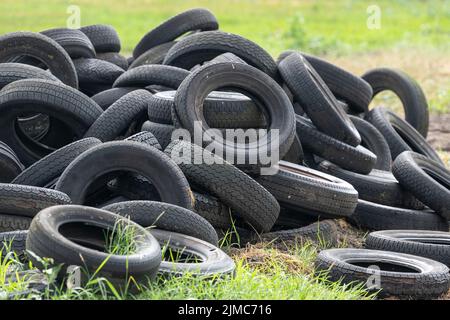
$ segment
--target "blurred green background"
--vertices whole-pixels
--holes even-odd
[[[450,8],[450,0],[397,0],[393,1],[339,0],[326,1],[298,0],[285,1],[281,0],[81,0],[74,1],[63,0],[0,0],[0,33],[22,30],[39,31],[56,27],[65,27],[69,14],[67,10],[70,5],[78,5],[81,11],[81,25],[101,23],[113,25],[117,29],[122,41],[122,53],[128,55],[143,35],[166,19],[186,9],[197,7],[204,7],[209,9],[217,16],[222,30],[239,34],[256,42],[267,50],[275,57],[285,49],[296,49],[322,56],[357,74],[361,74],[370,68],[384,66],[400,68],[412,75],[424,89],[428,99],[431,111],[439,114],[450,113]],[[367,22],[371,15],[367,11],[370,5],[378,5],[381,13],[381,24],[379,29],[368,29]],[[399,107],[399,103],[393,95],[386,94],[378,97],[376,103],[383,103]]]

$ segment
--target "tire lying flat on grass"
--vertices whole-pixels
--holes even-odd
[[[105,277],[115,285],[125,286],[128,277],[132,277],[139,283],[145,284],[156,275],[161,259],[160,246],[154,237],[147,231],[137,224],[105,210],[73,205],[71,206],[56,206],[41,211],[33,220],[29,230],[26,242],[26,249],[40,257],[52,258],[55,264],[64,264],[64,269],[72,265],[85,267],[90,272],[95,272],[102,266],[97,275]],[[135,247],[132,251],[123,255],[108,252],[108,246],[113,246],[111,238],[117,235],[120,226],[131,235],[129,246]],[[39,261],[34,261],[35,266],[42,267]]]
[[[358,283],[373,284],[369,282],[373,277],[376,269],[368,267],[372,266],[380,268],[376,272],[380,277],[381,294],[422,299],[436,298],[445,293],[449,290],[450,280],[449,269],[443,264],[439,262],[425,258],[407,254],[384,251],[361,249],[329,249],[319,253],[315,264],[318,271],[328,271],[328,278],[332,281],[338,281],[342,279],[343,283],[348,284],[353,282]],[[379,288],[372,288],[373,292],[379,290]]]
[[[417,153],[411,152],[404,152],[398,156],[393,165],[393,174],[399,181],[402,187],[411,192],[415,197],[448,220],[450,220],[450,172],[443,166],[439,163]]]
[[[365,244],[367,248],[372,249],[383,250],[404,253],[425,257],[438,261],[450,267],[450,233],[448,232],[427,231],[419,230],[385,230],[370,233],[366,239]]]

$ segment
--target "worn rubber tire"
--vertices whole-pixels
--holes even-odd
[[[130,64],[128,69],[132,69],[140,66],[145,65],[162,64],[167,53],[170,49],[176,42],[172,40],[171,42],[167,42],[156,46],[148,50],[143,53]]]
[[[317,271],[328,271],[328,277],[330,281],[337,281],[342,280],[343,284],[358,283],[362,283],[367,284],[375,272],[380,277],[381,295],[393,295],[402,297],[422,299],[436,298],[448,291],[450,280],[449,270],[444,264],[426,258],[405,254],[374,250],[360,249],[331,249],[320,252],[316,260],[315,265]],[[392,264],[405,268],[410,271],[397,272],[384,270],[380,267],[380,271],[353,264],[352,261],[365,263],[369,266],[378,266],[385,263]]]
[[[448,220],[450,220],[450,172],[443,166],[439,163],[417,153],[411,152],[404,152],[398,156],[393,165],[393,173],[400,183],[402,187],[409,191],[418,199],[433,210]]]
[[[292,144],[290,148],[287,153],[286,153],[282,159],[283,160],[291,163],[298,164],[303,164],[304,156],[304,152],[299,138],[297,134],[295,134],[294,142]]]
[[[127,94],[138,89],[138,88],[125,87],[122,87],[118,88],[111,88],[111,89],[100,92],[90,98],[95,102],[104,110],[108,108],[115,102],[122,97]]]
[[[249,176],[224,160],[206,150],[196,145],[183,141],[172,141],[165,150],[165,153],[174,159],[188,179],[193,184],[213,195],[239,215],[240,218],[249,223],[252,227],[258,231],[269,231],[277,219],[279,212],[279,205],[275,198],[264,188]],[[201,152],[215,161],[211,164],[202,163],[198,164],[192,160],[196,152]]]
[[[46,36],[37,33],[27,32],[15,32],[0,36],[0,62],[8,62],[12,59],[21,56],[30,56],[45,64],[53,75],[59,79],[65,84],[74,88],[78,88],[78,80],[76,71],[71,59],[65,50],[57,42]]]
[[[85,59],[83,58],[74,60],[74,63],[77,73],[80,84],[80,88],[84,84],[113,84],[117,78],[121,76],[125,71],[113,63],[95,58]]]
[[[274,79],[278,79],[278,73],[277,66],[274,60],[265,50],[255,43],[238,35],[217,31],[209,31],[194,34],[186,37],[177,42],[169,51],[166,56],[163,63],[166,65],[170,65],[189,70],[196,65],[209,61],[224,53],[230,52],[242,59],[247,63],[265,73]]]
[[[0,253],[4,258],[8,254],[13,253],[18,256],[20,262],[26,262],[26,245],[27,229],[22,229],[24,230],[19,230],[3,232],[0,233]],[[31,218],[30,221],[31,224]]]
[[[233,224],[232,218],[231,209],[219,201],[216,197],[209,195],[194,192],[195,204],[194,211],[207,220],[214,228],[228,229],[232,228]]]
[[[233,260],[225,253],[220,249],[213,245],[205,241],[189,236],[178,233],[155,229],[151,229],[150,232],[158,241],[162,248],[168,248],[197,256],[202,261],[195,263],[180,263],[162,260],[159,269],[159,274],[166,277],[179,276],[186,274],[193,276],[199,276],[203,278],[212,278],[216,279],[220,277],[229,276],[234,276],[235,264]]]
[[[291,206],[298,207],[304,210],[335,217],[343,217],[352,215],[357,204],[358,198],[358,192],[348,183],[340,179],[324,173],[298,165],[283,161],[278,162],[279,169],[275,175],[266,175],[258,177],[256,180],[264,187],[282,204],[287,204]]]
[[[23,163],[27,166],[33,163],[52,151],[33,144],[26,145],[22,143],[17,135],[17,131],[15,127],[15,121],[18,115],[28,112],[37,113],[43,113],[55,118],[72,130],[73,137],[78,138],[82,137],[87,130],[103,111],[97,104],[80,92],[64,84],[46,80],[29,79],[14,82],[6,86],[0,93],[0,111],[2,115],[0,122],[0,138],[11,147]],[[68,143],[71,141],[64,141],[63,145]]]
[[[147,90],[136,90],[120,98],[101,114],[96,120],[85,134],[85,137],[94,137],[104,142],[113,140],[120,136],[123,132],[127,130],[134,121],[142,119],[146,115],[148,107],[148,102],[152,96]]]
[[[138,224],[107,211],[88,207],[72,205],[68,206],[57,206],[43,210],[34,218],[29,230],[25,248],[40,257],[52,258],[55,265],[62,264],[64,270],[70,265],[82,266],[90,272],[98,272],[98,276],[105,277],[115,285],[124,287],[129,277],[133,277],[137,283],[147,284],[149,280],[155,276],[161,261],[161,249],[155,238],[151,234]],[[131,227],[133,232],[129,241],[136,247],[133,253],[122,255],[106,252],[106,241],[104,232],[116,230],[119,220],[123,228]],[[32,257],[32,261],[39,267],[43,267],[41,263]],[[93,245],[95,249],[91,249]]]
[[[121,47],[121,43],[118,35],[115,29],[111,26],[98,24],[99,25],[93,25],[81,27],[80,30],[89,38],[95,49],[97,53],[114,52],[120,52]]]
[[[118,53],[114,52],[108,52],[104,53],[100,53],[96,55],[96,58],[113,64],[124,70],[127,70],[129,66],[128,67],[128,62],[126,58],[122,55]]]
[[[69,204],[71,203],[70,198],[65,194],[61,192],[49,189],[37,187],[12,184],[0,184],[0,197],[2,200],[0,203],[0,212],[4,214],[24,216],[32,218],[41,210],[48,207],[56,205]]]
[[[432,211],[428,210],[417,210],[394,207],[378,204],[360,199],[354,213],[349,220],[356,225],[372,230],[425,230],[448,231],[449,227],[448,221]]]
[[[163,150],[164,149],[169,145],[169,144],[172,140],[172,134],[175,129],[174,125],[169,125],[157,123],[149,121],[146,121],[142,126],[142,131],[147,131],[152,133],[157,139]]]
[[[391,172],[387,171],[373,170],[367,175],[352,172],[341,168],[327,161],[323,161],[318,165],[318,170],[339,178],[351,184],[358,192],[359,199],[360,199],[388,206],[417,209],[423,209],[423,204],[416,199],[411,193],[402,188]]]
[[[377,156],[377,160],[374,166],[374,170],[375,169],[386,171],[390,171],[392,164],[392,158],[389,146],[386,140],[379,130],[369,122],[365,120],[355,116],[349,115],[351,120],[360,134],[361,138],[361,145],[368,149]]]
[[[168,231],[175,232],[197,238],[208,242],[214,245],[218,245],[218,237],[216,232],[212,225],[206,220],[196,213],[187,209],[178,206],[160,202],[152,201],[128,201],[114,204],[101,208],[128,218],[144,227],[152,227]]]
[[[406,121],[414,127],[423,137],[427,137],[429,122],[429,113],[427,101],[424,93],[417,82],[411,77],[404,72],[396,69],[384,68],[377,68],[368,71],[361,77],[373,87],[373,96],[374,96],[383,91],[388,90],[393,91],[400,99],[403,105]]]
[[[0,63],[0,89],[9,84],[15,81],[26,79],[40,79],[49,80],[57,82],[60,82],[60,80],[50,73],[43,70],[37,67],[32,66],[19,63]]]
[[[439,156],[433,148],[423,137],[423,136],[404,120],[399,117],[392,112],[382,107],[377,107],[369,112],[367,116],[368,121],[372,123],[384,136],[391,150],[392,160],[395,160],[398,155],[405,151],[414,151],[422,154],[433,160],[443,163]]]
[[[177,89],[183,80],[189,75],[188,71],[176,67],[160,65],[144,65],[129,70],[123,74],[114,82],[113,86],[114,88],[121,87],[135,87],[144,88],[153,85],[162,85],[173,89]]]
[[[63,28],[55,28],[39,32],[42,34],[52,39],[62,46],[72,59],[85,58],[94,58],[96,54],[93,44],[85,34],[79,30],[75,29]]]
[[[345,169],[359,173],[366,174],[370,172],[374,167],[377,160],[377,156],[362,146],[353,147],[323,133],[314,127],[310,120],[298,115],[296,117],[296,124],[297,134],[305,150],[309,150],[314,154],[332,162],[340,166]]]
[[[217,30],[219,26],[216,17],[209,10],[201,8],[197,8],[195,9],[187,10],[167,20],[146,34],[139,42],[133,50],[133,57],[137,58],[143,54],[148,50],[162,44],[175,40],[187,32]]]
[[[163,202],[171,203],[192,210],[194,206],[194,200],[192,192],[186,179],[182,172],[175,163],[168,156],[154,148],[138,142],[130,141],[115,141],[101,144],[90,149],[79,156],[70,164],[62,174],[55,188],[67,193],[74,204],[81,204],[85,199],[87,188],[96,178],[110,172],[119,170],[132,171],[141,175],[151,181],[158,191]],[[78,173],[83,171],[83,176]]]
[[[12,214],[0,214],[0,232],[11,232],[21,230],[28,230],[32,220],[33,219],[29,217]]]
[[[336,139],[344,142],[352,146],[356,146],[360,144],[361,138],[355,127],[345,112],[339,105],[337,100],[323,81],[320,76],[306,59],[300,53],[293,53],[280,62],[278,67],[281,75],[286,84],[293,94],[295,100],[299,102],[301,106],[314,124],[318,128],[324,133]]]
[[[143,143],[147,145],[151,146],[159,150],[162,150],[162,148],[155,136],[150,132],[139,132],[123,140],[128,141],[133,141]]]
[[[24,169],[23,165],[12,150],[5,144],[0,141],[0,183],[9,183],[19,175]]]
[[[365,247],[370,249],[381,250],[404,253],[425,257],[442,263],[450,267],[450,246],[448,245],[450,242],[450,232],[427,231],[417,230],[418,231],[404,230],[385,230],[370,233],[365,240]]]
[[[55,178],[59,177],[68,165],[78,156],[85,151],[102,142],[95,138],[87,138],[76,141],[57,150],[36,162],[27,168],[10,183],[14,184],[35,186],[38,187],[48,187],[48,184],[52,182]]]
[[[264,73],[253,67],[242,64],[217,63],[204,66],[191,74],[185,79],[178,89],[175,98],[174,118],[178,117],[182,127],[188,130],[192,136],[196,132],[200,132],[205,135],[205,140],[214,139],[208,145],[213,149],[222,150],[225,158],[229,159],[233,156],[233,163],[245,170],[254,167],[250,170],[263,166],[261,154],[269,155],[273,140],[272,129],[278,129],[278,151],[280,159],[284,156],[291,146],[295,137],[295,114],[291,103],[282,88],[272,79]],[[203,114],[203,101],[207,94],[215,89],[224,87],[232,87],[239,91],[252,96],[258,101],[257,106],[270,122],[267,127],[267,132],[264,139],[248,143],[234,143],[234,141],[212,138],[207,130],[209,128]],[[249,159],[256,159],[256,164],[251,165]],[[244,159],[244,164],[238,164],[238,159]]]

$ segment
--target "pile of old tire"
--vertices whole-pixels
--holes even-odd
[[[359,77],[325,60],[298,51],[285,51],[276,61],[259,45],[241,36],[220,31],[216,17],[207,9],[192,9],[171,18],[146,34],[136,46],[130,59],[120,54],[120,39],[113,27],[102,25],[87,26],[77,30],[60,28],[43,31],[10,33],[0,37],[0,164],[1,190],[0,240],[13,240],[12,249],[41,267],[39,257],[46,257],[66,267],[83,264],[87,272],[94,272],[102,265],[101,275],[119,286],[129,275],[142,284],[157,274],[178,275],[186,272],[204,276],[233,275],[234,263],[218,246],[218,238],[232,233],[239,245],[259,241],[297,241],[310,240],[333,245],[337,240],[335,219],[343,218],[364,229],[375,230],[391,229],[449,231],[450,206],[449,173],[439,157],[425,139],[428,126],[428,109],[425,97],[418,84],[403,72],[391,69],[374,69]],[[387,260],[403,265],[406,260],[416,259],[416,265],[382,273],[382,289],[387,293],[411,296],[436,296],[448,288],[448,271],[440,262],[372,251],[358,250],[348,255],[324,251],[319,255],[318,270],[329,269],[330,277],[360,281],[369,273],[368,263],[383,266]],[[391,90],[399,96],[405,110],[406,121],[384,107],[369,108],[374,96],[383,90]],[[125,252],[117,245],[110,253],[104,234],[128,234],[118,227],[135,230],[128,240],[134,252]],[[195,263],[181,263],[167,260],[166,247],[196,255]],[[263,133],[236,140],[222,134],[250,131]],[[409,277],[408,285],[392,280],[396,277]],[[418,270],[418,277],[410,277],[411,269]],[[438,268],[439,276],[427,271]],[[402,274],[391,276],[395,270]]]

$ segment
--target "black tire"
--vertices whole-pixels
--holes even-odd
[[[239,215],[243,220],[247,222],[258,231],[269,231],[277,219],[280,208],[278,203],[274,197],[265,189],[248,175],[219,157],[196,145],[183,141],[172,141],[165,150],[165,153],[174,159],[188,179],[193,184],[213,195]],[[218,160],[211,164],[202,163],[198,165],[194,160],[195,154],[206,154],[211,159]]]
[[[427,137],[429,122],[429,113],[427,101],[424,93],[417,82],[407,74],[399,70],[386,68],[377,68],[368,71],[361,77],[373,87],[373,96],[374,96],[383,91],[388,90],[393,91],[400,99],[403,105],[406,121],[414,127],[423,137]]]
[[[24,186],[12,184],[0,184],[0,197],[2,200],[0,203],[0,212],[4,214],[24,216],[32,218],[41,210],[50,206],[66,204],[70,204],[71,202],[68,196],[61,192],[49,189],[30,186]]]
[[[19,63],[0,63],[0,89],[9,84],[15,81],[26,79],[40,79],[49,80],[57,82],[60,82],[60,80],[48,72],[39,68],[32,66]]]
[[[359,199],[360,199],[388,206],[417,209],[423,209],[423,204],[416,199],[412,194],[402,188],[391,172],[387,171],[373,170],[367,175],[355,173],[341,168],[327,161],[322,161],[317,169],[348,182],[358,191]]]
[[[145,284],[156,275],[161,259],[160,247],[154,237],[138,224],[107,211],[88,207],[69,205],[71,206],[57,206],[43,210],[36,216],[31,225],[27,236],[26,245],[27,250],[42,258],[52,258],[55,265],[63,264],[63,270],[71,265],[82,266],[90,272],[98,272],[96,276],[105,277],[115,285],[125,286],[128,277],[133,277],[136,282]],[[107,252],[106,232],[113,234],[117,232],[118,224],[125,228],[132,228],[130,245],[136,246],[134,252],[124,255]],[[31,259],[37,267],[42,267],[41,263],[32,257]]]
[[[337,230],[336,225],[332,220],[324,220],[319,222],[318,222],[299,228],[284,230],[274,231],[256,236],[258,241],[275,243],[273,242],[281,242],[285,243],[290,242],[295,242],[299,241],[303,242],[312,241],[319,244],[328,246],[337,244],[338,240]]]
[[[116,31],[111,25],[95,25],[85,26],[80,29],[90,40],[94,47],[97,53],[114,52],[120,52],[121,47],[121,43],[118,35]]]
[[[216,17],[209,10],[201,8],[197,8],[195,9],[187,10],[167,20],[146,34],[139,42],[136,46],[133,52],[133,57],[137,58],[148,50],[164,43],[172,41],[189,32],[198,31],[202,31],[217,30],[219,27]]]
[[[194,276],[199,276],[208,278],[212,277],[216,279],[225,276],[234,276],[235,264],[233,260],[225,253],[220,249],[213,245],[207,242],[190,236],[158,229],[150,229],[151,234],[157,239],[164,251],[171,250],[177,252],[181,252],[189,256],[193,256],[201,262],[184,263],[175,261],[167,261],[163,260],[160,265],[158,274],[168,277],[175,276],[180,276],[184,274],[188,274]]]
[[[116,141],[101,144],[90,149],[79,156],[70,164],[62,174],[55,188],[67,193],[74,204],[82,204],[85,200],[87,188],[97,178],[111,172],[119,170],[132,171],[141,175],[151,181],[158,191],[163,202],[171,203],[192,210],[194,205],[194,200],[192,192],[186,179],[182,172],[175,163],[168,156],[154,148],[138,142],[130,141]],[[78,173],[83,171],[83,176]]]
[[[370,233],[365,241],[366,248],[380,250],[404,253],[425,257],[442,263],[450,267],[450,233],[446,232],[430,231],[424,231],[420,230],[416,231],[400,230],[384,230]]]
[[[212,91],[205,99],[203,109],[205,119],[208,125],[212,128],[263,128],[267,125],[264,116],[253,101],[244,95],[232,92],[224,92]],[[149,102],[148,112],[149,120],[154,122],[166,124],[173,124],[172,115],[172,110],[176,91],[164,91],[153,95]]]
[[[218,244],[218,237],[216,232],[212,225],[206,220],[196,213],[187,209],[178,206],[160,202],[152,201],[130,201],[112,204],[102,208],[103,209],[129,218],[133,221],[144,227],[153,227],[164,230],[179,233],[197,238],[208,242],[214,245]]]
[[[30,56],[45,64],[53,75],[59,79],[65,84],[74,88],[78,88],[78,80],[76,71],[71,59],[67,53],[57,42],[46,36],[37,33],[27,32],[15,32],[6,34],[0,37],[0,62],[7,62],[14,58],[21,56]]]
[[[409,209],[387,206],[366,201],[360,199],[354,213],[349,220],[353,223],[361,227],[372,230],[426,230],[449,231],[449,226],[448,221],[432,211],[428,210],[417,210]]]
[[[302,146],[299,138],[297,134],[295,134],[294,142],[292,144],[290,148],[286,154],[284,156],[282,160],[292,163],[297,164],[302,164],[304,159],[304,154]]]
[[[295,137],[295,114],[291,103],[282,88],[272,79],[262,72],[248,65],[240,64],[218,63],[204,66],[188,76],[178,88],[175,99],[174,118],[178,117],[183,128],[187,129],[192,136],[194,132],[200,132],[206,136],[206,140],[213,139],[209,146],[217,150],[223,150],[224,157],[228,160],[233,155],[233,163],[243,168],[262,166],[261,154],[269,155],[273,137],[270,130],[277,129],[279,133],[278,146],[279,157],[282,158],[287,152],[291,146]],[[210,138],[207,130],[209,127],[206,123],[202,108],[204,97],[213,90],[224,87],[233,87],[253,97],[259,101],[257,105],[261,112],[266,115],[265,119],[270,119],[264,141],[260,140],[248,143],[235,143],[234,141]],[[250,159],[256,159],[256,165],[250,165]],[[237,159],[244,159],[245,164],[238,164]]]
[[[0,111],[2,115],[0,122],[0,139],[9,145],[14,151],[22,162],[27,166],[38,160],[52,151],[52,149],[42,147],[34,143],[24,144],[18,134],[20,131],[16,130],[16,118],[22,114],[29,112],[46,114],[60,121],[65,127],[69,129],[70,135],[67,134],[66,141],[59,142],[64,145],[72,141],[83,136],[87,130],[103,111],[97,104],[80,92],[64,84],[45,80],[26,79],[14,82],[3,88],[0,94]],[[62,132],[54,132],[58,135],[65,134]]]
[[[138,88],[119,87],[121,88],[112,88],[108,90],[103,91],[91,97],[91,99],[95,102],[104,110],[108,108],[115,102],[122,97],[127,94],[138,89]]]
[[[0,183],[9,183],[15,178],[23,171],[24,167],[13,151],[5,144],[0,141]]]
[[[11,232],[21,230],[28,230],[33,218],[12,214],[0,214],[0,232]]]
[[[167,42],[154,47],[148,50],[143,53],[130,64],[128,69],[132,69],[144,65],[163,64],[164,59],[167,53],[170,49],[177,42],[171,41],[172,42]]]
[[[210,61],[206,62],[208,64],[229,62],[227,63],[236,63],[247,64],[245,61],[234,54],[229,52],[227,52],[220,55],[219,55]]]
[[[361,249],[329,249],[319,253],[315,263],[317,271],[328,271],[328,279],[333,282],[341,280],[344,284],[357,283],[361,283],[365,284],[367,289],[371,279],[375,275],[379,275],[382,296],[389,295],[418,299],[435,298],[445,293],[449,290],[450,277],[448,268],[442,263],[425,258],[406,254],[395,253],[384,251]],[[376,265],[379,269],[369,268]],[[373,289],[370,291],[378,291],[380,288]]]
[[[355,127],[344,111],[338,104],[337,100],[315,70],[303,56],[297,53],[293,53],[287,57],[280,63],[278,67],[282,77],[293,94],[296,101],[298,101],[304,110],[315,125],[318,128],[324,133],[348,144],[352,146],[356,146],[360,144],[361,138]]]
[[[207,220],[215,228],[225,229],[229,229],[233,227],[233,225],[231,209],[220,202],[216,197],[209,195],[194,192],[195,204],[194,211]]]
[[[62,46],[72,59],[85,58],[94,58],[96,55],[96,53],[93,45],[89,39],[84,33],[79,30],[66,28],[54,28],[56,29],[51,29],[40,32],[42,34],[52,39]]]
[[[96,58],[113,64],[124,70],[127,70],[129,66],[128,67],[128,62],[126,58],[122,55],[118,53],[114,52],[108,52],[104,53],[100,53],[96,55]]]
[[[103,142],[110,141],[115,139],[125,132],[134,121],[142,119],[146,115],[148,107],[148,102],[152,96],[147,90],[137,90],[123,96],[114,103],[99,116],[86,133],[84,137],[95,137]]]
[[[48,155],[27,168],[10,183],[14,184],[35,186],[38,187],[48,187],[51,182],[56,178],[58,178],[68,165],[78,156],[85,151],[102,142],[100,140],[93,138],[88,138],[79,140],[61,148]]]
[[[418,199],[426,205],[448,220],[450,220],[450,172],[443,166],[439,163],[419,154],[412,152],[404,152],[398,156],[393,165],[393,173],[400,183],[402,187],[409,191]]]
[[[118,77],[120,77],[125,71],[121,68],[114,64],[107,61],[91,58],[93,59],[78,59],[74,60],[74,64],[76,69],[80,85],[85,84],[107,84],[112,85]]]
[[[163,150],[164,149],[169,145],[169,144],[172,140],[172,134],[175,129],[175,127],[171,125],[162,124],[156,123],[150,121],[146,121],[142,126],[142,131],[147,131],[152,133],[157,139]]]
[[[32,270],[19,271],[15,271],[7,272],[4,276],[2,288],[9,288],[14,290],[7,290],[6,299],[9,300],[19,300],[32,299],[38,296],[43,296],[47,292],[50,286],[48,276],[39,270],[31,269]],[[13,289],[17,287],[18,283],[24,284],[19,286],[16,290]]]
[[[296,124],[297,134],[305,150],[309,150],[314,154],[332,162],[340,166],[345,169],[362,174],[367,174],[374,168],[377,158],[372,152],[361,146],[353,147],[323,133],[315,128],[311,121],[301,116],[297,115],[296,118]]]
[[[377,156],[377,160],[374,166],[374,170],[375,169],[386,171],[390,171],[392,164],[392,158],[389,146],[386,140],[379,130],[369,122],[365,120],[355,116],[349,115],[351,120],[360,134],[361,138],[361,145],[369,150]]]
[[[147,145],[151,146],[161,151],[163,149],[162,148],[155,136],[150,132],[139,132],[123,140],[129,141],[133,141],[143,143]]]
[[[26,261],[26,244],[27,230],[15,230],[17,231],[0,232],[0,255],[4,257],[10,252],[14,252],[22,263]],[[31,219],[30,222],[31,224]]]
[[[420,133],[405,121],[387,109],[381,107],[377,107],[369,112],[367,118],[384,136],[391,150],[392,160],[396,159],[398,155],[405,151],[414,151],[424,155],[433,160],[443,163],[439,156],[436,152]]]
[[[262,48],[255,43],[238,35],[217,31],[209,31],[194,34],[184,38],[179,41],[170,49],[165,58],[163,64],[170,65],[189,70],[196,65],[209,61],[222,54],[227,52],[232,53],[242,59],[247,63],[265,73],[274,79],[278,79],[278,72],[276,64],[272,57]]]
[[[152,85],[160,85],[172,88],[173,89],[177,89],[184,79],[189,75],[188,71],[179,68],[161,65],[145,65],[128,70],[114,82],[113,86],[114,88],[121,87],[136,87],[143,88]]]
[[[326,216],[343,217],[352,215],[357,204],[358,198],[358,192],[348,183],[340,179],[324,173],[298,165],[287,162],[281,161],[278,163],[279,169],[275,175],[266,175],[258,177],[257,181],[264,187],[282,204],[286,204],[292,207],[298,207],[312,213],[322,214]]]

